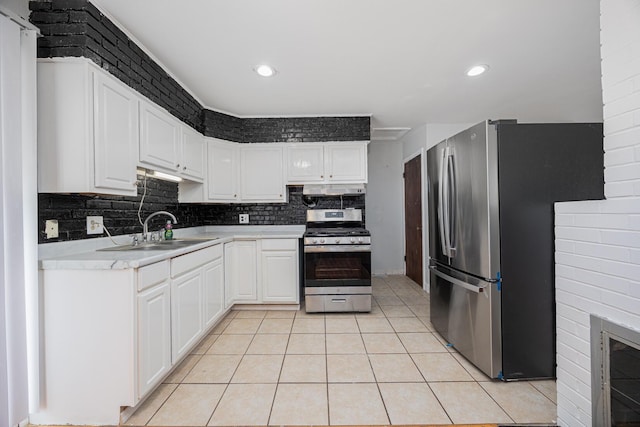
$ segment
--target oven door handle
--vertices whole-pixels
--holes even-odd
[[[371,252],[371,248],[370,245],[317,245],[313,246],[304,246],[304,253],[317,253],[340,252]]]

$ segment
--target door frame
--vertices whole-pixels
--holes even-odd
[[[404,158],[402,171],[404,172],[406,163],[418,156],[421,156],[421,160],[420,164],[421,168],[421,212],[422,216],[421,220],[422,232],[422,260],[423,282],[423,289],[429,293],[429,284],[428,263],[424,262],[429,258],[428,253],[429,245],[427,244],[428,240],[428,231],[426,226],[426,192],[427,186],[425,181],[426,161],[426,151],[424,146],[417,151]],[[406,237],[405,230],[406,226],[405,197],[405,181],[403,177],[402,206],[402,221],[403,225],[402,230],[403,247],[406,253]],[[404,273],[406,274],[406,260],[403,264]]]

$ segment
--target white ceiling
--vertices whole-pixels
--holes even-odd
[[[522,122],[549,121],[602,121],[602,111],[598,0],[179,0],[95,0],[98,7],[125,27],[127,31],[206,107],[243,117],[372,114],[372,127],[414,127],[426,123],[468,123],[490,118],[515,118]],[[269,62],[279,73],[271,79],[260,78],[252,69],[260,62]],[[490,70],[482,76],[471,78],[465,76],[466,69],[477,63],[489,64]]]

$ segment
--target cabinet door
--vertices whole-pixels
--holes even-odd
[[[170,285],[168,280],[163,283],[138,294],[137,300],[138,310],[138,398],[142,397],[158,383],[171,368],[171,324]]]
[[[94,173],[95,187],[100,188],[130,191],[133,195],[137,195],[136,180],[136,171],[138,143],[138,100],[133,91],[121,84],[98,73],[93,73],[94,79],[94,159],[95,169]]]
[[[140,130],[140,163],[144,166],[159,167],[170,172],[177,173],[179,166],[180,123],[165,111],[148,103],[143,101],[140,108],[141,123]]]
[[[298,285],[298,259],[296,251],[287,250],[275,251],[270,250],[261,252],[261,271],[263,298],[263,302],[290,302],[297,303]]]
[[[326,145],[325,158],[325,172],[327,181],[331,182],[348,183],[353,183],[357,182],[366,183],[367,179],[367,145],[364,143],[340,143],[333,145]]]
[[[208,199],[212,201],[238,201],[237,183],[239,175],[238,172],[238,160],[239,156],[237,144],[213,140],[208,142],[207,151],[208,164],[207,167],[208,170],[207,175]]]
[[[172,348],[172,361],[174,363],[183,356],[198,339],[203,331],[202,300],[202,280],[201,269],[198,269],[180,276],[171,282],[171,292]]]
[[[286,149],[287,157],[287,183],[301,184],[313,182],[320,182],[324,180],[324,145],[319,143],[308,143],[306,144],[298,144],[288,145]]]
[[[204,315],[205,329],[214,324],[224,310],[224,266],[222,258],[218,259],[208,264],[203,267],[203,282],[204,304]]]
[[[182,140],[179,172],[183,177],[200,182],[203,180],[205,173],[205,145],[203,136],[189,127],[182,125]]]
[[[243,241],[239,240],[225,245],[225,286],[231,296],[227,302],[229,304],[236,302],[258,302],[257,277],[257,264],[256,241]]]
[[[243,201],[263,201],[282,202],[286,201],[286,189],[284,181],[283,160],[283,151],[282,146],[271,144],[244,144],[248,146],[241,147],[241,197]]]

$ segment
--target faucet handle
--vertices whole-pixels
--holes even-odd
[[[132,238],[132,244],[133,246],[137,246],[139,244],[139,240],[137,235],[133,235]]]

